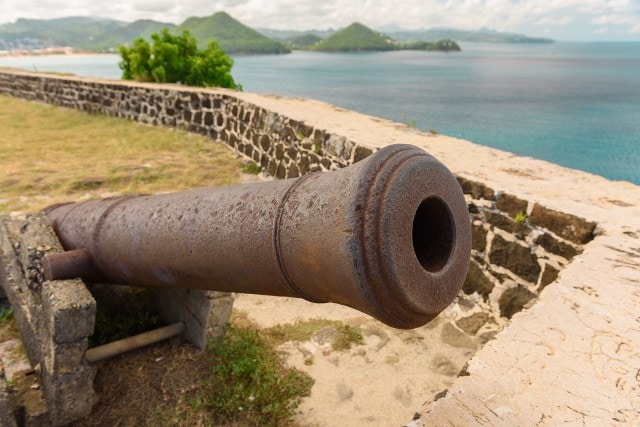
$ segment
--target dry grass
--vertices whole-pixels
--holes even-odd
[[[238,182],[242,165],[224,146],[207,138],[180,131],[153,127],[123,120],[85,113],[0,95],[0,202],[0,212],[37,210],[54,203],[130,193],[150,193],[210,186],[230,185]]]

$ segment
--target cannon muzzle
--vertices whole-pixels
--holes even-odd
[[[45,210],[66,252],[48,255],[44,260],[45,276],[48,280],[76,277],[107,283],[162,287],[177,287],[304,298],[313,302],[334,302],[360,310],[393,327],[412,328],[426,324],[452,302],[465,279],[470,256],[470,221],[464,196],[455,178],[443,164],[419,148],[407,145],[391,145],[380,150],[365,160],[338,171],[308,174],[299,178],[229,187],[199,189],[168,194],[128,196],[53,206]]]

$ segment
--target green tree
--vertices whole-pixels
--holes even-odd
[[[234,82],[231,72],[233,60],[227,56],[216,42],[212,40],[203,51],[198,49],[196,39],[186,30],[180,35],[172,35],[168,29],[164,29],[159,33],[151,34],[152,45],[142,38],[135,39],[131,48],[124,46],[119,46],[119,51],[122,59],[119,65],[123,72],[122,79],[147,82],[180,83],[192,86],[213,86],[229,88],[242,88]]]

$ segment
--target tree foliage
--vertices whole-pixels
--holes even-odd
[[[147,82],[178,83],[193,86],[212,86],[230,88],[241,88],[235,82],[231,74],[233,60],[225,54],[216,41],[209,42],[206,48],[199,50],[195,38],[186,30],[180,35],[172,35],[168,29],[164,29],[159,33],[151,34],[152,45],[142,38],[135,39],[131,47],[119,46],[119,50],[122,60],[119,65],[123,72],[122,79]]]

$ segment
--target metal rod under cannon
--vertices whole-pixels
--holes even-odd
[[[335,302],[360,310],[393,327],[412,328],[426,324],[452,302],[465,279],[470,256],[470,221],[464,196],[455,178],[443,164],[419,148],[408,145],[392,145],[382,149],[363,161],[338,171],[308,174],[300,178],[237,186],[201,189],[167,194],[130,196],[53,206],[45,210],[65,250],[74,251],[44,258],[45,275],[48,280],[79,277],[92,281],[141,286],[178,287],[305,298],[313,302]]]

